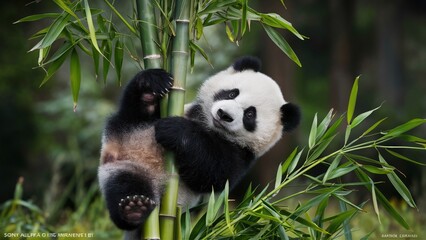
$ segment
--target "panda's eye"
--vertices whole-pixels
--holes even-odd
[[[255,115],[253,111],[247,111],[245,114],[246,118],[249,118],[250,119],[254,117]]]
[[[231,91],[228,96],[228,98],[233,99],[237,97],[237,93],[235,91]]]

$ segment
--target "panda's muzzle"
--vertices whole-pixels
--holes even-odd
[[[217,116],[221,119],[219,120],[222,120],[229,123],[233,121],[234,120],[228,113],[223,110],[219,108],[217,112]]]

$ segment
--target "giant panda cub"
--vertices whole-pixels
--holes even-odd
[[[169,91],[172,86],[172,76],[161,69],[151,69],[140,72],[126,85],[117,113],[108,119],[103,135],[100,164],[98,174],[100,187],[105,199],[112,221],[120,228],[126,230],[135,230],[143,223],[154,207],[158,205],[168,177],[163,157],[164,149],[174,153],[180,179],[180,183],[178,204],[185,206],[192,203],[200,195],[211,192],[212,188],[216,191],[222,191],[228,179],[231,188],[235,186],[257,159],[270,149],[281,137],[283,133],[294,129],[299,123],[300,115],[298,107],[285,101],[278,85],[273,79],[260,72],[260,60],[252,57],[244,57],[235,61],[233,65],[206,80],[201,87],[195,101],[185,106],[185,117],[170,117],[160,119],[159,102],[163,95]]]

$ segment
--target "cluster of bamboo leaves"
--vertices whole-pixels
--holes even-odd
[[[139,42],[141,41],[142,48],[147,49],[145,45],[155,45],[148,48],[156,48],[162,57],[162,62],[154,67],[161,67],[170,71],[170,65],[173,39],[176,35],[176,27],[175,8],[178,1],[189,13],[189,44],[190,56],[191,66],[194,66],[195,53],[199,53],[209,62],[208,53],[196,42],[203,37],[204,29],[209,26],[220,24],[224,25],[226,35],[230,41],[237,43],[249,31],[252,22],[257,22],[261,24],[272,41],[300,67],[301,63],[288,43],[276,29],[286,29],[300,39],[304,39],[289,22],[277,14],[273,13],[260,13],[250,7],[247,0],[183,0],[179,1],[171,0],[155,0],[147,2],[148,9],[138,1],[133,6],[133,12],[120,13],[119,6],[123,3],[106,0],[101,3],[90,2],[95,8],[89,5],[89,0],[66,1],[62,0],[53,0],[59,8],[59,12],[37,14],[22,18],[15,23],[49,20],[51,24],[35,33],[31,38],[38,41],[30,51],[38,51],[38,67],[44,69],[46,74],[40,85],[44,85],[58,70],[65,63],[65,59],[70,59],[70,82],[75,108],[77,103],[81,81],[81,55],[87,55],[92,58],[96,77],[101,75],[105,83],[111,68],[115,69],[117,82],[121,85],[121,72],[124,58],[126,57],[133,60],[143,68],[148,68],[143,58],[147,53],[141,54]],[[139,30],[141,24],[148,24],[155,33],[155,38],[143,41],[144,37]],[[142,19],[143,16],[153,17],[152,23]]]
[[[426,151],[426,139],[407,134],[409,130],[426,123],[426,119],[414,119],[386,131],[377,131],[384,119],[380,120],[368,127],[362,124],[378,108],[354,116],[358,86],[358,77],[354,83],[350,97],[347,113],[334,120],[335,116],[332,109],[320,123],[315,115],[309,137],[307,148],[300,149],[296,148],[278,167],[273,189],[268,191],[268,186],[257,193],[250,186],[242,200],[234,209],[230,210],[228,197],[228,186],[216,199],[213,192],[208,202],[206,213],[194,224],[190,224],[190,213],[186,213],[182,220],[182,239],[293,239],[334,239],[342,236],[346,239],[352,239],[351,220],[359,213],[363,211],[366,203],[357,204],[353,202],[354,187],[363,187],[371,194],[369,198],[379,222],[381,217],[380,209],[384,209],[393,219],[406,229],[410,227],[403,218],[380,190],[380,185],[384,182],[374,182],[374,175],[385,175],[396,190],[404,201],[411,207],[417,209],[416,205],[410,192],[401,179],[397,169],[384,159],[391,158],[419,165],[426,166],[426,162],[419,162],[400,154],[397,150]],[[286,194],[286,187],[297,181],[306,182],[306,189],[290,194]],[[336,143],[344,142],[338,150],[329,149],[339,135],[339,131],[344,125],[346,117],[346,129],[342,140]],[[332,216],[328,210],[332,201],[337,202],[340,211]],[[318,175],[312,175],[309,171],[321,165],[325,166],[326,170]],[[292,199],[301,199],[307,199],[293,208],[286,204]],[[350,173],[357,176],[358,181],[346,182],[342,178]],[[368,158],[363,155],[364,150],[372,150],[376,152],[376,158]],[[351,132],[355,127],[366,128],[359,136],[352,136]],[[397,138],[399,145],[393,145]],[[363,238],[368,239],[369,234]]]

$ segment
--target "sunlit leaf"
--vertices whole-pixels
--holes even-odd
[[[421,119],[417,118],[409,121],[390,130],[380,139],[386,138],[385,139],[389,138],[393,138],[397,137],[406,132],[425,123],[426,123],[426,119]]]
[[[83,0],[84,2],[84,9],[86,14],[86,18],[89,30],[89,34],[91,42],[94,48],[103,56],[102,52],[100,50],[98,45],[96,36],[96,32],[93,21],[92,16],[91,10],[87,0]]]
[[[309,161],[312,161],[318,158],[326,149],[330,143],[331,143],[335,136],[328,137],[330,138],[325,139],[320,143],[318,145],[314,150],[308,157]]]
[[[329,178],[329,175],[336,169],[339,164],[342,157],[342,154],[338,154],[328,168],[325,174],[324,173],[323,181],[321,182],[325,183]]]
[[[75,13],[64,1],[60,0],[53,0],[53,2],[54,2],[63,10],[75,18],[79,24],[82,28],[84,27],[81,23],[80,19]]]
[[[360,137],[362,137],[366,135],[372,131],[385,120],[388,118],[384,118],[378,121],[370,127],[363,133],[362,134]]]
[[[292,159],[288,168],[287,175],[292,174],[295,169],[296,168],[299,161],[303,152],[303,150],[301,151]]]
[[[281,164],[279,164],[279,167],[278,165],[276,176],[274,188],[276,188],[281,184],[282,180],[282,176],[283,174]]]
[[[301,63],[297,56],[286,40],[278,32],[268,25],[262,24],[262,25],[265,30],[267,34],[270,38],[284,53],[300,67],[302,67]]]
[[[321,138],[326,131],[330,124],[333,117],[333,109],[331,109],[326,116],[318,126],[317,129],[316,138],[317,140]]]
[[[352,165],[346,166],[347,165],[343,166],[345,167],[341,166],[332,171],[331,172],[328,177],[328,181],[329,180],[340,177],[354,171],[354,170],[358,168],[358,166],[356,165]]]
[[[203,30],[204,28],[202,20],[199,18],[197,18],[196,21],[195,25],[196,35],[196,39],[199,40],[201,38],[203,34]]]
[[[211,226],[212,222],[213,223],[217,212],[215,212],[215,195],[214,190],[212,190],[208,203],[207,207],[206,216],[206,226]]]
[[[343,116],[340,116],[326,131],[325,133],[320,140],[321,141],[330,137],[337,134],[337,131],[340,126],[341,123],[343,119]]]
[[[312,149],[314,147],[317,134],[317,114],[315,114],[309,135],[308,143],[309,149]]]
[[[355,80],[352,87],[348,104],[347,113],[347,121],[348,125],[351,124],[352,119],[354,112],[356,104],[358,89],[358,82],[360,77],[358,75]]]
[[[225,23],[225,27],[226,33],[227,35],[229,40],[232,42],[233,42],[235,41],[232,31],[227,23],[226,25]]]

